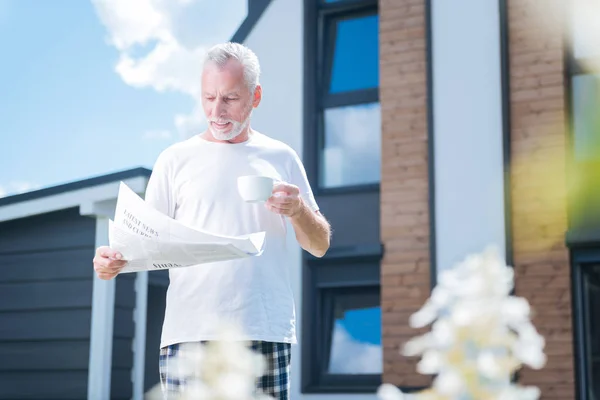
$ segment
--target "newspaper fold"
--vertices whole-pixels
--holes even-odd
[[[241,236],[227,236],[214,234],[190,227],[163,214],[150,206],[124,183],[120,182],[114,221],[109,220],[109,244],[112,249],[119,251],[128,262],[121,273],[175,268],[262,255],[266,232],[259,232]]]

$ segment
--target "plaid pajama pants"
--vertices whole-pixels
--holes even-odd
[[[267,364],[265,375],[257,379],[256,388],[263,393],[272,397],[276,400],[290,400],[290,375],[291,345],[288,343],[280,343],[257,341],[252,341],[250,345],[251,349],[263,355]],[[180,344],[175,344],[160,349],[159,364],[161,388],[165,400],[175,399],[185,386],[185,382],[178,379],[172,376],[169,370],[169,360],[176,356],[180,348]]]

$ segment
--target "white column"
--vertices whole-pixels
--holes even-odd
[[[94,272],[92,307],[90,349],[88,379],[88,400],[110,400],[112,354],[113,324],[115,293],[115,280],[106,281],[99,279]],[[108,244],[108,218],[102,217],[96,217],[96,247]]]
[[[133,400],[143,400],[144,396],[145,355],[146,349],[146,331],[147,309],[148,277],[148,271],[137,272],[135,284],[136,298],[136,306],[134,312],[134,316],[135,330],[133,344],[133,368],[132,372],[133,392]]]
[[[434,144],[436,263],[438,272],[464,258],[468,253],[481,251],[486,245],[496,245],[501,253],[505,254],[505,236],[503,154],[503,137],[499,0],[431,0],[431,6]]]

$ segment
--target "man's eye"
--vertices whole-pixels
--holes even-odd
[[[236,98],[227,98],[226,101],[235,101],[239,99]]]

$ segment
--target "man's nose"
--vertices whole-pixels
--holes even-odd
[[[221,100],[217,100],[215,106],[215,115],[216,117],[220,117],[225,114],[225,105],[223,101]]]

